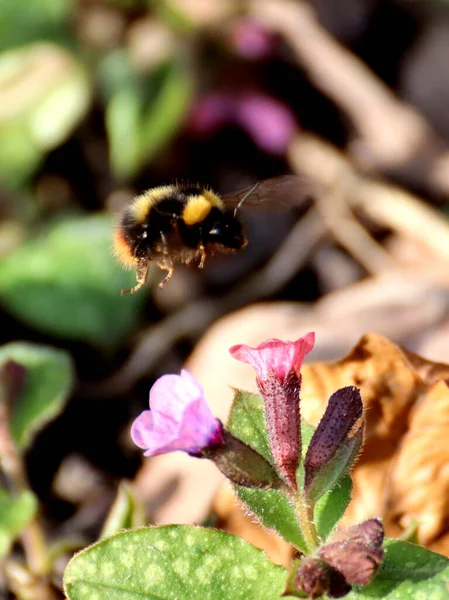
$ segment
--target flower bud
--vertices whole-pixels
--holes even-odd
[[[224,429],[222,429],[222,443],[215,445],[209,446],[202,451],[200,455],[213,461],[217,467],[232,483],[246,487],[255,488],[273,488],[278,487],[281,483],[277,475],[271,466],[262,456]]]
[[[346,582],[342,574],[337,571],[324,561],[318,558],[311,558],[303,561],[298,568],[295,581],[296,587],[304,592],[308,597],[313,599],[321,597],[324,594],[331,598],[340,598],[346,595],[351,590],[351,586]]]
[[[384,535],[383,527],[380,521],[376,519],[371,519],[337,533],[332,542],[322,547],[319,552],[320,557],[341,573],[349,584],[367,585],[371,580],[381,565],[383,558],[383,551],[381,547]]]
[[[256,381],[264,400],[266,421],[272,455],[280,474],[292,489],[297,490],[296,471],[298,467],[301,451],[300,424],[300,400],[299,396],[301,381],[300,369],[305,355],[313,349],[314,339],[314,334],[310,333],[294,342],[286,342],[276,339],[267,340],[256,348],[251,348],[245,345],[233,346],[230,350],[231,355],[238,360],[249,364],[255,369],[257,376]]]

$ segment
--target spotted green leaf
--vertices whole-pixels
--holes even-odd
[[[97,543],[76,555],[67,566],[64,577],[64,586],[68,600],[161,600],[262,600],[274,600],[282,594],[286,583],[287,573],[283,568],[272,564],[264,553],[241,539],[221,531],[184,526],[163,526],[120,533]]]

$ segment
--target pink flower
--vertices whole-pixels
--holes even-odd
[[[301,381],[300,371],[305,355],[313,349],[315,337],[312,332],[294,342],[286,342],[276,339],[271,339],[261,344],[256,348],[251,348],[245,345],[237,345],[230,348],[230,352],[233,357],[252,366],[257,374],[257,383],[264,400],[266,420],[271,452],[279,471],[285,480],[293,489],[297,490],[296,472],[301,454],[300,419],[300,400],[299,396]]]
[[[237,92],[221,90],[207,94],[197,100],[191,110],[188,122],[188,128],[191,134],[199,136],[215,135],[219,130],[229,124],[238,126],[248,134],[259,148],[266,152],[274,154],[282,154],[286,152],[290,143],[298,129],[295,117],[291,109],[284,103],[262,92],[243,90]]]
[[[269,96],[259,93],[250,93],[242,95],[238,102],[236,102],[234,118],[235,122],[247,131],[257,145],[267,153],[276,154],[282,154],[286,152],[290,143],[297,132],[297,126],[292,110],[285,104]]]
[[[276,48],[278,40],[276,36],[261,22],[254,19],[244,17],[235,22],[230,31],[230,42],[235,52],[248,59],[261,60],[270,56]]]
[[[294,371],[299,379],[301,367],[305,356],[314,348],[315,336],[314,332],[310,332],[303,337],[293,342],[276,339],[270,339],[262,343],[256,348],[251,348],[243,344],[233,346],[229,350],[232,356],[238,360],[250,364],[256,372],[259,385],[266,381],[270,373],[274,373],[277,379],[282,382],[285,381],[290,372]]]
[[[175,451],[183,451],[196,456],[205,448],[222,442],[222,427],[219,420],[215,419],[206,402],[203,389],[194,377],[187,370],[182,370],[180,375],[171,374],[163,376],[156,381],[150,391],[150,410],[143,411],[134,422],[131,428],[131,437],[136,445],[146,450],[145,456],[152,456]]]

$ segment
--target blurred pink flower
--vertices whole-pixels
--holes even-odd
[[[286,151],[297,129],[296,123],[292,112],[288,106],[277,100],[265,95],[253,93],[245,95],[236,103],[234,118],[235,122],[248,132],[258,146],[266,152],[274,154],[281,154]]]
[[[293,489],[297,490],[296,472],[299,463],[301,452],[300,411],[300,394],[301,376],[300,371],[305,355],[312,350],[316,336],[311,332],[293,342],[285,342],[278,339],[271,339],[264,342],[254,349],[242,344],[231,347],[230,352],[233,357],[242,362],[250,364],[256,372],[257,376],[256,380],[264,400],[266,421],[271,451],[279,471],[285,480]]]
[[[233,346],[229,350],[232,356],[238,360],[249,364],[253,367],[257,374],[258,383],[263,385],[263,382],[269,377],[270,373],[274,374],[280,382],[284,382],[293,369],[299,379],[301,368],[305,355],[313,349],[315,338],[314,332],[310,332],[294,342],[284,341],[274,338],[261,343],[257,348],[251,348],[243,344]]]
[[[175,451],[183,451],[196,456],[205,448],[222,442],[222,427],[220,421],[214,417],[205,399],[203,389],[194,377],[186,370],[182,370],[180,375],[171,374],[163,376],[156,381],[150,391],[150,410],[143,411],[136,419],[131,428],[131,436],[135,444],[145,450],[145,456],[152,456]]]
[[[211,135],[227,124],[238,125],[247,132],[259,148],[268,153],[275,154],[281,154],[285,153],[298,128],[292,110],[284,103],[260,92],[244,92],[233,93],[222,91],[218,91],[201,97],[193,107],[190,114],[188,127],[192,133],[200,136]]]
[[[195,134],[202,135],[210,135],[214,133],[232,119],[232,115],[234,107],[229,95],[221,92],[213,92],[198,99],[191,110],[189,120],[189,127]]]
[[[277,45],[278,37],[261,22],[252,18],[244,17],[237,20],[233,25],[230,31],[229,40],[234,51],[241,56],[248,59],[262,60],[272,54]]]

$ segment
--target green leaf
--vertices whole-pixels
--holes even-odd
[[[110,250],[113,226],[113,219],[104,215],[85,216],[54,223],[47,235],[29,242],[3,258],[0,264],[0,300],[11,313],[36,329],[57,336],[81,340],[106,347],[118,345],[135,326],[139,316],[140,308],[145,299],[145,292],[122,297],[119,290],[131,287],[135,281],[135,273],[123,271],[116,262]]]
[[[14,496],[4,489],[0,489],[0,558],[5,557],[8,553],[11,545],[27,524],[34,516],[37,510],[37,498],[30,492],[24,492],[19,495]]]
[[[190,104],[193,92],[193,85],[192,78],[185,64],[174,60],[163,68],[159,76],[159,86],[153,101],[142,122],[143,128],[143,150],[146,162],[150,160],[176,133],[181,126]]]
[[[65,352],[54,348],[27,343],[15,342],[0,347],[0,365],[12,360],[26,368],[25,381],[19,395],[19,399],[15,402],[11,419],[11,432],[18,448],[23,451],[29,446],[36,434],[49,422],[61,413],[68,397],[73,383],[73,367],[70,356]]]
[[[86,113],[90,102],[90,90],[88,78],[80,62],[63,47],[49,42],[40,41],[20,48],[16,48],[0,53],[0,88],[2,92],[2,102],[0,108],[0,179],[10,187],[16,187],[25,181],[37,167],[47,151],[57,146],[67,138]]]
[[[122,482],[119,487],[118,493],[105,522],[100,537],[104,538],[120,531],[118,530],[136,528],[145,525],[145,514],[144,507],[135,496],[132,488],[129,484]]]
[[[73,0],[13,0],[0,0],[0,50],[6,49],[39,39],[49,39],[59,37],[65,33],[65,25],[73,8]]]
[[[275,467],[273,459],[271,454],[266,426],[264,412],[264,408],[262,399],[259,395],[240,390],[234,389],[234,398],[227,425],[228,430],[235,436],[242,440],[259,453],[269,462]]]
[[[334,528],[342,517],[351,499],[352,483],[351,477],[347,474],[343,474],[331,490],[325,493],[316,504],[314,508],[314,521],[318,534],[323,541],[327,540]]]
[[[137,172],[143,160],[141,145],[141,121],[142,101],[137,91],[131,87],[117,92],[108,103],[106,111],[106,124],[109,140],[111,165],[117,176],[125,178]]]
[[[343,474],[333,488],[324,494],[315,505],[314,516],[315,526],[321,539],[325,542],[334,528],[342,517],[351,499],[352,483],[352,479],[347,475]]]
[[[64,579],[65,592],[69,600],[178,600],[182,598],[188,600],[269,600],[278,598],[284,589],[287,577],[286,569],[272,564],[264,553],[239,538],[217,530],[174,525],[142,529],[118,534],[99,542],[75,556],[66,568]]]
[[[449,559],[419,546],[396,540],[386,539],[384,544],[385,552],[385,557],[380,571],[372,582],[366,587],[355,589],[345,597],[349,600],[377,599],[388,600],[446,600],[449,596]]]
[[[104,67],[105,86],[111,90],[115,87],[106,109],[106,127],[109,138],[111,167],[119,178],[129,178],[136,174],[143,165],[148,163],[178,131],[189,107],[193,91],[192,77],[187,69],[175,59],[161,66],[153,72],[150,78],[143,82],[130,71],[127,75],[123,59],[119,55],[113,63],[108,62]],[[117,86],[114,85],[114,76],[117,77]]]
[[[337,480],[333,487],[323,495],[316,503],[314,509],[314,521],[318,534],[323,541],[326,540],[343,515],[351,499],[352,485],[352,480],[348,474],[343,473]],[[302,419],[301,426],[302,454],[303,460],[299,466],[297,474],[298,486],[303,487],[305,475],[304,468],[304,462],[307,451],[314,434],[315,429]]]

